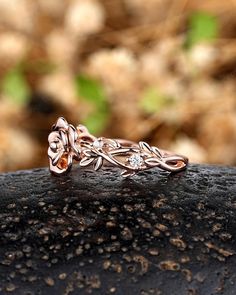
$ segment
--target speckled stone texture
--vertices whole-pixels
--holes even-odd
[[[187,170],[173,175],[156,169],[140,173],[131,179],[122,179],[118,170],[107,168],[98,172],[75,168],[67,176],[55,177],[50,175],[48,169],[40,169],[10,173],[0,175],[0,294],[71,294],[170,295],[185,295],[236,294],[236,168],[201,165],[190,165]]]

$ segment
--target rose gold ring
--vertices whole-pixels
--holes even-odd
[[[131,141],[120,139],[113,139],[102,137],[96,137],[90,134],[86,127],[80,124],[77,128],[70,124],[61,116],[53,126],[48,138],[49,143],[48,154],[50,167],[50,171],[54,174],[59,175],[68,172],[71,168],[73,159],[78,160],[80,167],[92,166],[92,164],[95,171],[99,170],[103,165],[108,164],[121,168],[123,170],[121,174],[124,177],[132,176],[139,171],[146,170],[154,167],[158,167],[169,172],[177,172],[185,169],[188,163],[188,158],[183,156],[174,154],[168,151],[163,150],[153,146],[149,146],[146,142],[140,141],[138,144]]]

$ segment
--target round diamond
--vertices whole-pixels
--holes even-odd
[[[143,163],[143,159],[140,154],[134,154],[128,158],[128,160],[131,166],[136,169],[140,167]]]

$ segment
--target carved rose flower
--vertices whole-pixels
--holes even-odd
[[[77,130],[63,118],[61,116],[57,121],[52,127],[52,131],[49,135],[48,139],[49,143],[48,153],[50,166],[50,171],[56,174],[61,174],[67,171],[71,168],[72,164],[73,157],[79,158],[79,152],[77,146],[76,148],[76,143],[78,136]]]

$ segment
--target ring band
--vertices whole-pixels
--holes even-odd
[[[155,167],[157,167],[170,172],[177,172],[185,169],[188,163],[188,158],[184,156],[171,153],[153,146],[149,146],[146,142],[141,141],[138,143],[122,139],[113,139],[102,137],[96,137],[90,134],[86,126],[80,125],[76,128],[70,124],[61,116],[52,127],[52,131],[48,137],[49,144],[48,153],[50,171],[54,174],[59,175],[68,172],[71,168],[73,159],[77,160],[82,168],[84,167],[93,165],[95,171],[99,170],[103,165],[108,164],[123,169],[121,174],[124,178],[135,174],[139,171],[146,170]]]

